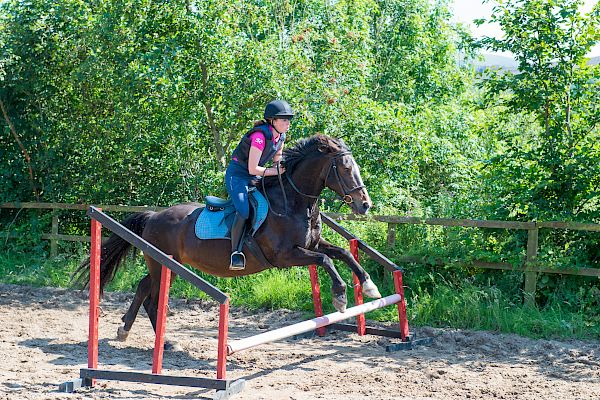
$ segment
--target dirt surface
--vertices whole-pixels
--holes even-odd
[[[386,354],[384,346],[396,340],[338,332],[322,338],[284,340],[234,354],[229,358],[227,378],[247,378],[244,391],[231,398],[238,399],[482,399],[600,399],[600,349],[595,342],[533,340],[517,336],[482,332],[422,328],[416,330],[418,335],[435,337],[432,346]],[[87,301],[85,293],[61,289],[0,285],[0,399],[183,399],[187,398],[210,399],[216,394],[213,390],[108,381],[99,381],[96,387],[69,394],[57,392],[59,383],[78,377],[79,369],[87,367]],[[176,300],[170,303],[173,313],[168,320],[167,335],[179,344],[181,350],[165,353],[163,374],[215,377],[218,314],[216,305],[211,302]],[[100,368],[151,372],[153,333],[146,314],[142,310],[127,342],[120,342],[115,339],[117,327],[131,300],[131,294],[108,293],[101,303],[100,344]],[[257,314],[233,308],[230,320],[230,335],[233,340],[307,319],[299,313],[282,310]]]

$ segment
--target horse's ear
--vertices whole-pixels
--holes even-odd
[[[319,152],[326,154],[331,152],[331,148],[326,144],[324,143],[320,143],[317,148]]]
[[[319,141],[318,146],[318,151],[322,153],[327,154],[333,152],[332,145],[335,143],[332,143],[331,139],[327,138],[328,137],[323,137],[324,140]]]

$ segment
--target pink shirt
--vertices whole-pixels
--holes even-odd
[[[254,147],[258,149],[262,152],[266,145],[266,140],[263,133],[260,131],[256,131],[249,136],[251,140],[251,147]],[[273,135],[273,140],[274,144],[277,144],[280,138],[280,135],[276,133],[273,133],[273,129],[269,126],[270,131]],[[232,157],[233,160],[238,161],[236,157]]]
[[[262,151],[264,150],[266,144],[266,140],[263,133],[260,131],[256,131],[250,135],[251,143],[251,147],[254,147]],[[273,137],[273,141],[276,145],[278,141],[280,136],[278,133],[276,137],[274,133]],[[271,127],[268,128],[272,131]]]

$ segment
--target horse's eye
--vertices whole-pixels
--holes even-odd
[[[349,171],[351,171],[353,168],[353,163],[348,161],[345,161],[342,166],[344,170]]]

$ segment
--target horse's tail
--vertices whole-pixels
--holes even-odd
[[[104,289],[105,285],[112,281],[118,269],[133,246],[116,234],[112,233],[106,241],[101,245],[100,276],[100,287],[101,293]],[[130,214],[121,224],[134,233],[141,236],[147,221],[155,213],[152,211]],[[85,259],[73,274],[71,279],[77,287],[86,288],[89,284],[90,258]],[[139,250],[134,248],[134,256]]]

